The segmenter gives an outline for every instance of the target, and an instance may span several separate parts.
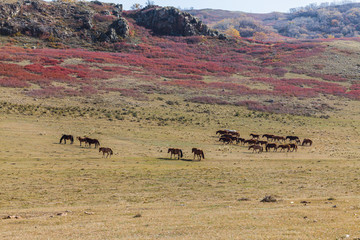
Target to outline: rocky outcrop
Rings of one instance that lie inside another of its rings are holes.
[[[156,34],[160,35],[181,36],[193,36],[200,35],[218,37],[224,37],[224,35],[220,34],[216,31],[209,29],[207,25],[204,24],[199,20],[187,12],[183,12],[173,7],[168,7],[150,6],[137,12],[134,17],[137,23],[138,24],[152,30]]]
[[[100,5],[96,2],[78,2],[74,3],[54,2],[47,2],[39,0],[21,0],[15,3],[0,3],[0,35],[11,36],[23,35],[51,41],[58,41],[67,44],[86,42],[106,41],[113,42],[119,41],[129,36],[129,25],[126,19],[121,16],[121,5],[100,3]]]
[[[109,30],[105,33],[101,34],[99,39],[100,41],[115,42],[128,37],[129,35],[129,26],[128,22],[125,18],[121,17],[120,18],[109,25]]]

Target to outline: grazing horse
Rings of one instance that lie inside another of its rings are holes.
[[[288,153],[290,151],[290,147],[289,144],[284,144],[282,145],[277,145],[279,146],[277,147],[282,149],[280,151],[284,150],[284,152],[286,148]]]
[[[215,133],[217,134],[224,135],[224,134],[228,134],[228,131],[226,130],[219,130]]]
[[[227,143],[228,144],[233,142],[232,138],[226,137],[222,137],[218,140],[221,141],[224,143]]]
[[[204,154],[202,150],[196,148],[192,148],[192,153],[194,153],[194,159],[195,161],[195,156],[198,156],[200,162],[202,157],[204,159],[205,159]]]
[[[105,154],[107,154],[106,157],[107,158],[110,154],[110,158],[112,154],[113,156],[113,152],[111,148],[109,148],[101,147],[100,149],[99,147],[99,152],[103,152],[103,156],[104,158]]]
[[[234,137],[230,134],[223,134],[225,135],[221,135],[219,139],[221,138],[230,138]],[[219,141],[220,141],[221,140],[219,140]]]
[[[98,140],[96,139],[86,138],[86,142],[89,146],[90,148],[92,143],[93,145],[94,143],[95,147],[96,149],[99,145],[100,147],[100,144]]]
[[[80,142],[80,146],[82,146],[82,142],[86,143],[85,144],[86,147],[87,142],[87,140],[86,142],[87,137],[77,137],[76,139]]]
[[[265,148],[267,153],[269,150],[270,152],[271,147],[272,149],[273,147],[274,151],[277,151],[277,144],[275,143],[268,143]]]
[[[313,142],[311,141],[313,140],[308,139],[304,139],[302,143],[302,147],[303,146],[307,144],[309,144],[311,146]]]
[[[266,134],[262,135],[263,138],[266,137],[268,142],[270,140],[275,136],[271,134]]]
[[[66,144],[66,140],[70,140],[72,145],[74,140],[74,139],[72,135],[64,135],[66,134],[62,135],[62,136],[59,143],[61,144],[62,142],[62,140],[64,140],[64,144]]]
[[[250,140],[246,140],[245,139],[244,144],[248,143],[246,144],[253,145],[258,143],[258,140],[252,139],[248,139]]]
[[[297,144],[291,143],[289,145],[290,149],[292,149],[291,152],[295,151],[293,150],[297,151],[297,147],[298,149]]]
[[[238,143],[241,142],[243,145],[245,140],[244,138],[239,138],[235,141]]]
[[[295,136],[287,136],[285,139],[287,140],[288,138],[290,142],[292,141],[296,141],[299,140],[299,137]]]
[[[265,145],[269,142],[265,141],[258,141],[257,143],[260,145]]]
[[[259,139],[260,135],[251,133],[250,136],[255,139],[255,138],[258,139]]]
[[[258,153],[263,152],[263,147],[259,145],[252,145],[250,146],[249,146],[248,150],[253,149],[253,153],[256,151],[258,151]]]
[[[171,153],[170,159],[171,159],[173,154],[175,158],[175,155],[178,155],[178,159],[181,159],[179,158],[183,157],[183,153],[181,149],[173,148],[169,148],[168,151],[168,153]]]
[[[240,134],[238,132],[234,131],[229,131],[228,134],[231,134],[229,135],[240,137]]]
[[[280,143],[281,139],[284,143],[285,139],[283,136],[274,136],[271,138],[275,141],[279,141]]]

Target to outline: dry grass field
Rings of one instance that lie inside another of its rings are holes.
[[[251,112],[242,107],[228,106],[200,105],[183,101],[170,96],[162,98],[155,96],[149,102],[131,102],[110,106],[111,96],[103,96],[103,103],[94,110],[83,104],[84,99],[48,99],[35,101],[29,98],[18,96],[11,90],[3,88],[1,100],[0,116],[0,239],[356,239],[360,238],[360,203],[359,104],[354,101],[340,101],[339,111],[330,113],[330,119]],[[237,129],[245,139],[251,132],[263,134],[297,135],[302,139],[307,137],[315,141],[312,147],[299,147],[298,152],[286,152],[254,154],[245,146],[220,144],[215,134],[216,130],[226,128]],[[103,147],[111,147],[115,153],[111,158],[103,159],[98,149],[80,148],[78,140],[71,144],[58,144],[62,134],[97,137]],[[167,147],[176,147],[184,149],[184,158],[180,160],[169,159]],[[201,147],[205,152],[205,160],[193,161],[191,147]],[[259,202],[269,194],[278,201],[270,203]],[[19,216],[10,220],[6,216]],[[177,104],[165,104],[171,100]]]

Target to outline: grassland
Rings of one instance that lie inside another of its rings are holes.
[[[197,104],[185,101],[172,95],[149,96],[150,101],[129,101],[110,105],[115,96],[109,95],[87,99],[79,97],[63,99],[34,99],[17,95],[14,89],[2,88],[0,123],[0,218],[0,238],[5,239],[345,239],[348,234],[351,240],[360,237],[360,213],[359,112],[359,102],[336,98],[337,111],[329,112],[329,119],[321,118],[271,114],[248,111],[244,107]],[[252,132],[285,135],[292,134],[313,139],[313,147],[300,147],[298,152],[253,154],[244,146],[219,144],[214,131],[224,128],[237,129],[244,138]],[[103,146],[113,148],[115,155],[104,160],[96,149],[81,148],[76,140],[73,145],[58,143],[61,134],[85,135],[98,138]],[[168,147],[181,147],[185,154],[184,160],[170,160],[166,151]],[[194,161],[190,151],[192,147],[204,148],[206,160]],[[278,200],[274,203],[263,203],[259,201],[267,195],[272,195]],[[2,219],[10,215],[20,219]],[[98,102],[95,108],[92,102]]]

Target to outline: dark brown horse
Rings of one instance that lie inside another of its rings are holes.
[[[285,152],[286,148],[288,153],[290,151],[290,147],[289,144],[284,144],[282,145],[278,145],[278,149],[281,148],[280,152],[281,151],[284,150]]]
[[[251,133],[250,136],[255,139],[255,138],[258,139],[259,139],[260,135]]]
[[[265,148],[267,153],[269,151],[270,151],[271,148],[275,150],[273,151],[277,151],[277,144],[275,143],[268,143]]]
[[[194,159],[195,161],[195,156],[198,156],[200,162],[202,157],[204,159],[205,159],[203,151],[201,150],[202,149],[192,148],[192,153],[194,153]]]
[[[231,134],[229,135],[240,137],[240,134],[238,132],[234,131],[229,131],[228,134]]]
[[[267,139],[267,141],[271,140],[274,135],[270,134],[266,134],[262,135],[263,139],[265,136]]]
[[[96,139],[86,138],[86,141],[85,144],[86,142],[89,146],[90,148],[92,144],[94,144],[96,149],[99,145],[100,147],[100,144],[98,140]]]
[[[311,146],[313,142],[311,141],[313,140],[308,139],[304,139],[302,143],[302,146],[309,144]]]
[[[218,140],[221,141],[224,143],[228,144],[233,142],[232,138],[226,137],[222,137]]]
[[[291,143],[290,142],[289,146],[291,150],[292,151],[290,152],[297,151],[297,147],[298,149],[297,144]]]
[[[283,136],[274,136],[271,138],[275,141],[280,141],[278,142],[283,141],[284,143],[285,139]]]
[[[261,145],[265,145],[269,142],[265,141],[258,141],[257,144]]]
[[[291,143],[291,141],[295,141],[299,140],[299,137],[295,136],[286,136],[286,141],[288,138]]]
[[[175,158],[175,155],[179,156],[178,157],[179,160],[182,156],[183,158],[183,153],[181,149],[173,148],[169,148],[168,151],[168,153],[171,153],[170,159],[171,159],[173,154]]]
[[[84,142],[85,146],[87,145],[86,139],[88,138],[86,137],[77,137],[76,139],[80,142],[80,146],[82,146],[82,142]]]
[[[100,149],[99,147],[99,152],[103,152],[103,156],[104,158],[105,154],[107,154],[106,157],[106,159],[109,155],[111,157],[112,154],[113,156],[113,152],[111,148],[109,148],[101,147]]]
[[[234,137],[230,134],[223,134],[225,135],[221,135],[219,139],[222,138],[230,138]]]
[[[252,139],[248,139],[250,140],[246,140],[245,139],[244,144],[247,144],[252,145],[257,144],[258,140]]]
[[[249,146],[248,150],[253,149],[253,153],[257,151],[258,153],[263,152],[263,147],[259,145],[253,145]]]
[[[238,138],[237,141],[237,143],[241,143],[244,144],[245,139],[243,138]]]
[[[60,137],[60,143],[59,141],[60,145],[64,139],[64,144],[66,144],[66,140],[70,140],[72,145],[74,140],[74,139],[72,135],[64,135],[66,134],[62,135],[61,139]]]
[[[228,131],[226,130],[219,130],[215,133],[217,134],[224,135],[224,134],[228,134]]]

